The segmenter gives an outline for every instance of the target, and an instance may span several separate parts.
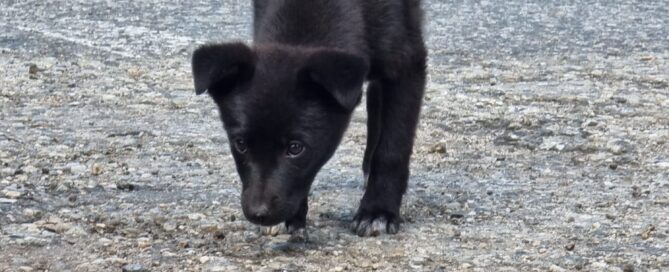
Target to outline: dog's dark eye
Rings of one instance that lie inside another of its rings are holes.
[[[246,142],[242,139],[236,139],[234,142],[234,146],[235,148],[238,152],[243,154],[244,153],[247,151],[247,147]]]
[[[300,155],[304,150],[304,147],[302,143],[295,141],[293,141],[289,143],[287,150],[287,155],[290,157],[296,157]]]

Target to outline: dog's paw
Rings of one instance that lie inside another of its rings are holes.
[[[290,238],[289,236],[288,242],[293,243],[307,243],[309,240],[308,233],[306,228],[299,228],[289,232],[290,234]]]
[[[279,224],[274,226],[266,227],[261,227],[261,234],[269,236],[276,236],[286,234],[290,235],[288,242],[308,242],[308,235],[307,231],[305,227],[298,227],[294,225],[290,225],[283,223],[285,224]]]
[[[388,213],[369,213],[359,212],[354,218],[351,227],[352,231],[361,237],[377,236],[384,233],[391,234],[396,234],[399,230],[400,221],[399,217],[387,214]]]

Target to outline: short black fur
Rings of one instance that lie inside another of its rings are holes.
[[[347,127],[354,109],[361,99],[363,83],[367,80],[368,137],[363,164],[366,190],[352,224],[353,231],[361,236],[373,236],[382,232],[397,233],[400,221],[400,207],[409,175],[409,163],[426,80],[426,52],[422,36],[422,15],[420,0],[254,0],[254,43],[252,47],[239,43],[205,45],[195,50],[192,61],[196,94],[208,92],[218,106],[242,183],[242,206],[245,215],[251,222],[267,226],[285,222],[290,231],[305,227],[308,207],[307,195],[314,177],[335,151]]]

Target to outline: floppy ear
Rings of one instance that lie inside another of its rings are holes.
[[[254,55],[251,49],[243,43],[229,43],[227,44],[212,44],[199,47],[194,53],[192,59],[192,69],[196,94],[201,94],[208,90],[211,95],[215,95],[222,94],[229,91],[237,84],[241,81],[250,78],[253,72],[254,62]]]
[[[352,111],[359,102],[362,95],[362,86],[368,70],[368,64],[362,57],[344,52],[329,50],[321,50],[312,54],[300,74],[302,78],[312,84],[316,84],[341,107],[348,111]]]

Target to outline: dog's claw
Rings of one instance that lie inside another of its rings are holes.
[[[292,225],[286,226],[286,224],[279,224],[274,226],[266,227],[262,227],[261,231],[263,235],[271,236],[275,236],[283,234],[290,234],[288,242],[308,242],[308,233],[305,227],[298,228]]]
[[[277,225],[276,225],[268,227],[262,227],[262,233],[263,235],[272,236],[278,236],[276,235],[287,233],[287,232],[286,228],[284,224],[279,224]]]
[[[391,234],[396,234],[399,229],[399,218],[392,218],[388,219],[386,216],[382,215],[376,217],[366,216],[362,216],[358,215],[353,221],[351,226],[352,230],[356,234],[361,237],[369,237],[378,236],[384,233]]]

